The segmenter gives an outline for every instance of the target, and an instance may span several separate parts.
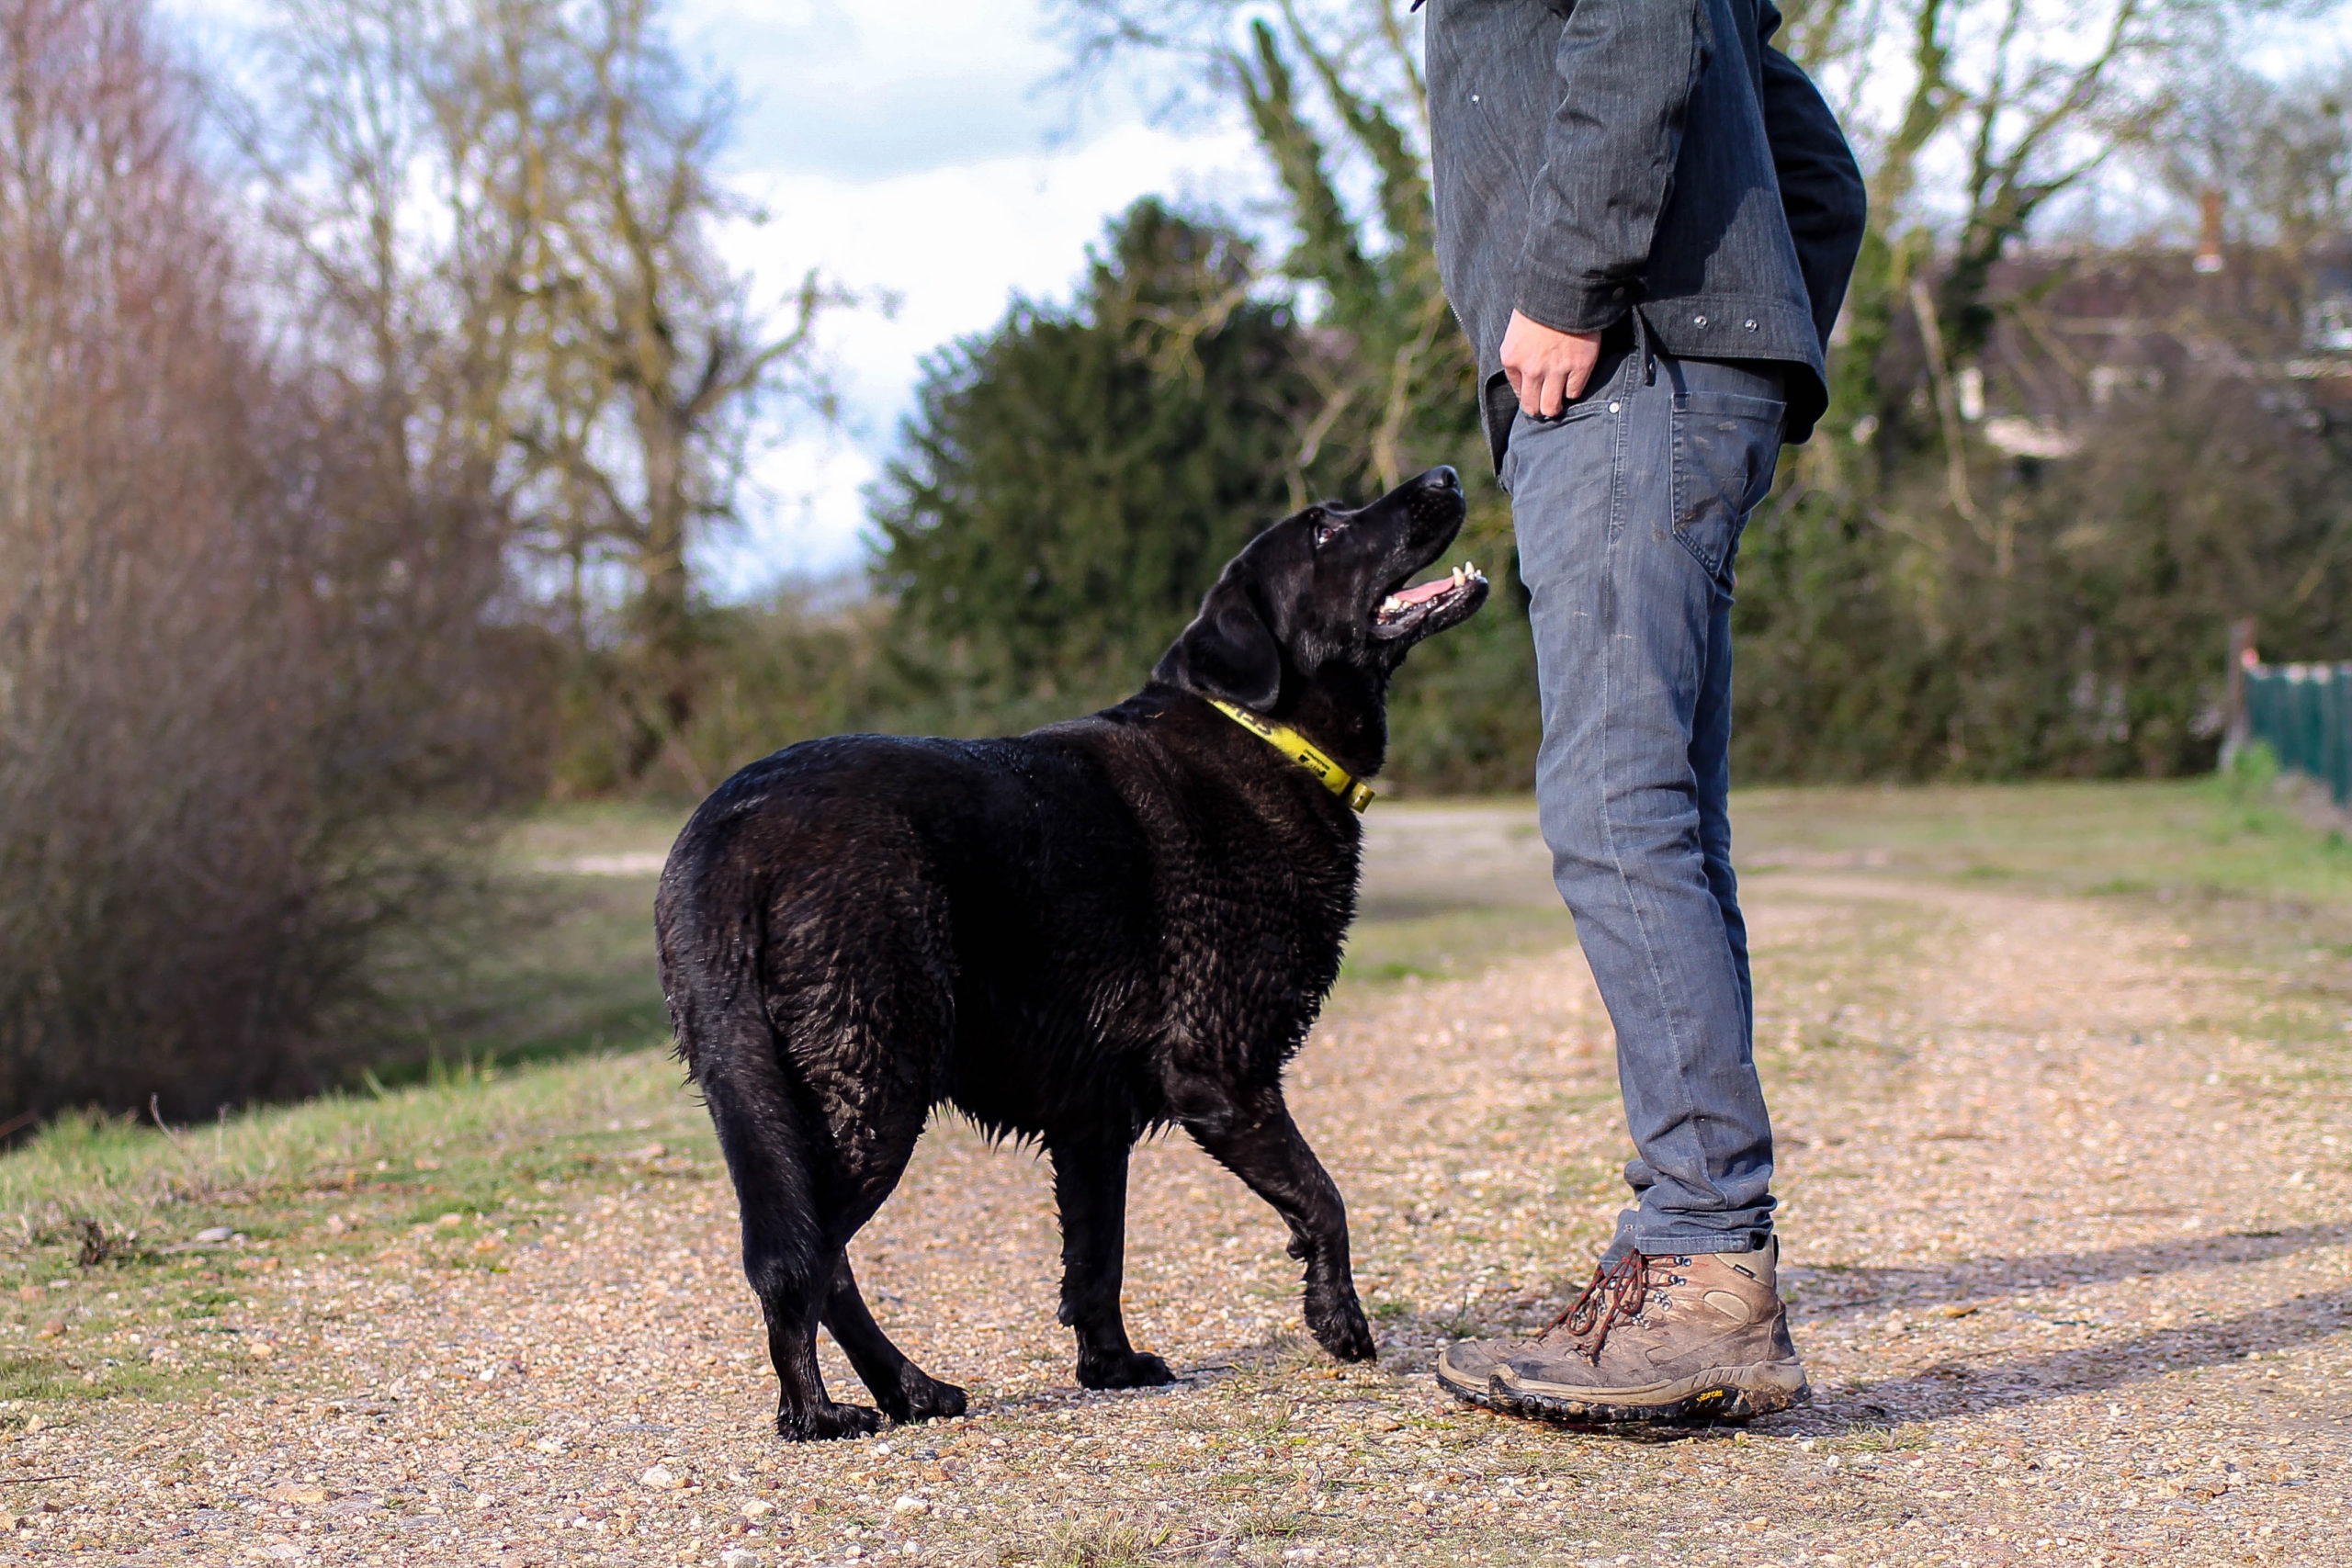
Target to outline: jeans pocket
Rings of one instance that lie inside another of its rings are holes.
[[[1770,491],[1777,460],[1785,410],[1782,401],[1736,393],[1691,390],[1673,399],[1672,502],[1675,536],[1725,592],[1730,592],[1739,536],[1749,513]]]

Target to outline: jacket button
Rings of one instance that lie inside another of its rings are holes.
[[[1703,328],[1708,322],[1708,319],[1704,314],[1693,316],[1693,325]]]
[[[1758,330],[1758,323],[1753,318],[1743,322],[1745,330],[1752,332]]]

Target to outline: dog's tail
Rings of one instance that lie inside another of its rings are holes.
[[[689,825],[665,867],[655,906],[662,980],[681,1057],[706,1101],[740,1199],[746,1273],[776,1327],[778,1304],[820,1301],[836,1262],[823,1230],[818,1192],[822,1157],[805,1089],[788,1071],[784,1043],[768,1011],[763,982],[765,899],[742,870]]]

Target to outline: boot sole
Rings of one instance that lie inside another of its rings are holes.
[[[1739,1422],[1811,1403],[1811,1389],[1801,1366],[1781,1362],[1707,1369],[1698,1374],[1651,1387],[1594,1390],[1520,1382],[1498,1371],[1480,1384],[1452,1376],[1441,1359],[1436,1376],[1442,1387],[1464,1401],[1500,1413],[1556,1422],[1603,1425]]]

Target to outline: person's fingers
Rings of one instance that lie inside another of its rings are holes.
[[[1593,362],[1589,360],[1581,360],[1567,370],[1564,384],[1564,396],[1566,400],[1572,400],[1581,396],[1586,389],[1593,367]]]
[[[1548,368],[1544,377],[1542,396],[1543,411],[1544,418],[1557,418],[1564,410],[1567,398],[1566,374],[1557,366]]]
[[[1531,394],[1529,379],[1524,371],[1515,364],[1506,363],[1503,368],[1507,381],[1523,412],[1532,416],[1535,411]]]

